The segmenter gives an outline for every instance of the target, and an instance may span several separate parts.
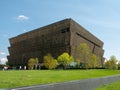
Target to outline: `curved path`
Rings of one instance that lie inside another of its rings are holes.
[[[120,80],[120,75],[115,75],[113,76],[109,76],[97,78],[87,79],[83,80],[79,80],[67,82],[60,83],[50,84],[36,86],[24,87],[12,89],[13,90],[92,90],[97,87],[104,85],[109,84],[113,82],[118,81]]]

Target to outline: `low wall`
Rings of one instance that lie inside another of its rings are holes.
[[[92,90],[97,87],[108,84],[113,82],[118,81],[120,80],[120,75],[114,75],[116,76],[111,76],[96,78],[91,79],[79,80],[73,81],[60,83],[50,84],[35,86],[25,87],[13,89],[11,90]]]

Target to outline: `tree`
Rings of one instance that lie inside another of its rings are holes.
[[[77,64],[77,68],[80,68],[80,59],[76,59],[76,61],[75,61]]]
[[[111,62],[111,69],[117,69],[117,60],[115,56],[111,56],[109,61]]]
[[[90,49],[86,43],[83,43],[79,45],[78,48],[77,53],[78,51],[77,56],[77,58],[81,60],[81,61],[84,65],[83,64],[83,68],[88,69],[89,67],[89,60],[91,60],[92,53],[91,53]]]
[[[99,58],[94,54],[92,54],[91,60],[89,62],[89,68],[94,68],[99,67]]]
[[[46,54],[48,55],[44,56],[44,64],[46,68],[51,69],[55,69],[56,68],[58,64],[57,60],[52,57],[51,54]]]
[[[9,65],[9,62],[7,61],[4,63],[7,65]]]
[[[75,59],[66,52],[65,52],[59,56],[58,55],[58,59],[57,59],[60,65],[61,63],[64,67],[66,70],[66,67],[69,67],[72,61],[73,63],[74,60]]]
[[[120,71],[120,61],[118,61],[118,68]]]
[[[35,68],[37,71],[37,67],[39,62],[38,58],[36,58],[34,60],[35,64]]]
[[[38,58],[30,58],[28,61],[28,68],[33,70],[34,67],[37,63],[38,65],[39,60],[38,62]]]
[[[105,68],[108,69],[113,69],[114,70],[118,68],[117,65],[117,61],[116,57],[112,55],[109,60],[105,62]]]
[[[111,62],[109,60],[105,62],[104,67],[107,69],[112,69],[110,68],[111,66]]]

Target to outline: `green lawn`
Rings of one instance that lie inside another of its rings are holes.
[[[94,90],[120,90],[120,80],[119,82],[115,82],[108,85],[105,85]]]
[[[93,78],[98,77],[111,75],[120,74],[120,71],[118,70],[20,70],[16,71],[12,70],[14,71],[0,71],[0,88],[11,88],[23,86],[28,86],[32,85],[45,84],[50,83],[61,82],[73,80],[78,80],[82,79]]]

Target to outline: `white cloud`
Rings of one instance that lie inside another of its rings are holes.
[[[24,15],[21,15],[17,16],[17,19],[20,20],[28,20],[29,18],[29,17]]]
[[[5,64],[6,61],[8,61],[7,58],[1,58],[0,61],[1,59],[1,64]]]
[[[28,31],[24,29],[23,31],[26,32]]]
[[[4,52],[0,52],[0,55],[6,55],[6,53]]]

